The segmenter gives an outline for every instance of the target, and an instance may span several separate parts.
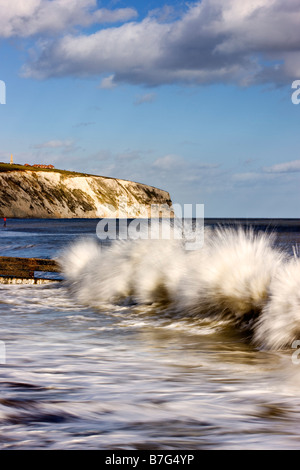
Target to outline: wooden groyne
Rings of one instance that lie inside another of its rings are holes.
[[[57,282],[62,279],[52,279],[45,277],[41,277],[37,276],[37,273],[60,273],[60,269],[58,264],[56,261],[47,259],[31,258],[5,257],[0,257],[0,284],[40,284],[50,282]]]

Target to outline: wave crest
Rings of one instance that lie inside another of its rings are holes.
[[[300,330],[300,298],[299,294],[300,270],[300,262],[275,247],[275,236],[262,233],[256,233],[252,230],[221,228],[205,231],[205,241],[202,249],[191,251],[185,250],[182,240],[145,240],[117,241],[109,247],[103,248],[94,240],[81,240],[68,248],[59,258],[59,263],[72,291],[81,303],[95,307],[108,303],[131,302],[141,304],[161,303],[169,305],[177,318],[181,311],[183,316],[230,318],[234,324],[252,331],[255,345],[276,349],[289,346]]]

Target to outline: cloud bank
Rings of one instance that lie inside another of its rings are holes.
[[[5,37],[53,34],[36,42],[36,53],[24,66],[22,75],[39,79],[46,79],[50,77],[83,77],[98,76],[103,78],[102,86],[111,88],[120,83],[136,84],[151,87],[167,84],[183,84],[200,85],[214,83],[228,83],[243,86],[266,83],[281,85],[300,75],[300,4],[298,0],[205,0],[189,4],[179,16],[148,13],[147,17],[137,20],[137,11],[132,8],[112,10],[96,8],[95,0],[16,0],[9,4],[4,0],[0,0],[2,11],[0,22],[0,36]],[[117,23],[122,24],[105,25],[87,32],[82,28],[99,23]],[[81,27],[80,31],[71,31],[74,26]]]
[[[112,10],[104,9],[97,9],[97,0],[14,0],[10,2],[6,0],[0,0],[0,37],[4,38],[17,37],[27,37],[37,35],[54,35],[68,31],[76,26],[87,27],[93,24],[123,22],[136,17],[137,13],[135,9],[131,8],[123,8]]]
[[[292,161],[276,164],[269,167],[265,167],[263,170],[268,173],[291,173],[300,172],[300,160],[296,160]]]
[[[232,180],[236,182],[245,183],[257,182],[261,181],[262,182],[278,180],[284,176],[284,180],[290,181],[290,178],[294,174],[300,173],[300,160],[294,160],[292,161],[284,162],[272,165],[267,167],[263,167],[256,171],[251,172],[237,173],[232,175]],[[286,179],[285,175],[290,177]]]

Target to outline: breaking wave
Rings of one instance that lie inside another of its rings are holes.
[[[291,347],[292,342],[300,336],[300,262],[295,251],[294,257],[276,247],[274,235],[237,228],[220,228],[216,229],[205,229],[205,239],[203,248],[194,251],[186,250],[184,240],[141,240],[117,241],[108,247],[103,247],[93,239],[82,239],[67,248],[58,258],[64,276],[77,300],[83,304],[97,308],[109,304],[164,305],[163,311],[173,315],[177,321],[180,316],[185,317],[227,320],[240,329],[247,332],[256,346],[272,349]]]

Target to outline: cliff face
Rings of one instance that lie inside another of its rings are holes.
[[[81,176],[51,171],[36,171],[27,170],[23,171],[9,171],[0,173],[0,217],[16,218],[71,218],[134,217],[157,217],[160,211],[162,216],[169,217],[172,213],[170,196],[168,192],[153,187],[138,183],[99,176]]]

